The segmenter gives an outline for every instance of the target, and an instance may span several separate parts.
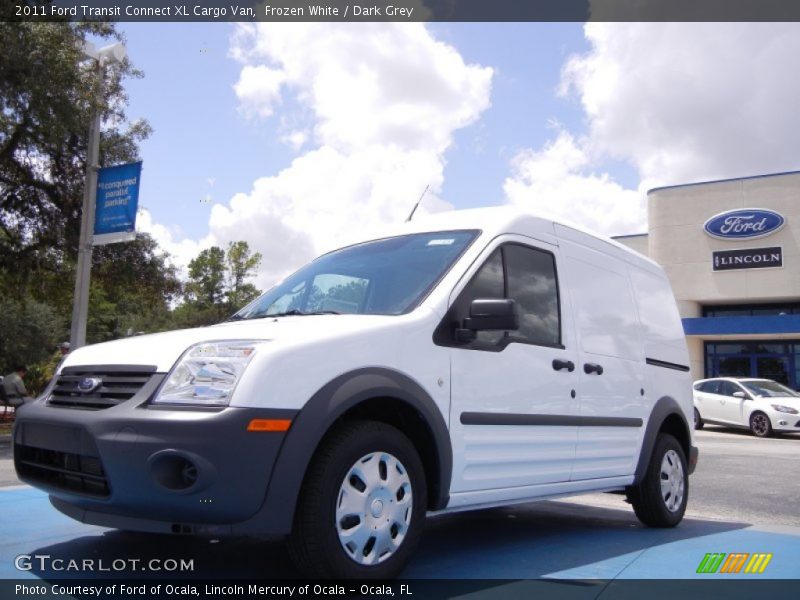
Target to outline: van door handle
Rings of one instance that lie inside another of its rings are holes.
[[[601,365],[594,363],[585,363],[583,368],[585,373],[588,374],[597,373],[595,374],[602,375],[603,373],[603,368]]]
[[[566,369],[569,373],[570,372],[574,371],[575,367],[574,363],[572,361],[559,359],[554,359],[552,362],[552,366],[554,370],[562,370]]]

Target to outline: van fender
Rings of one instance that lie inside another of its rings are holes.
[[[428,393],[417,383],[404,374],[390,369],[373,367],[354,370],[335,378],[314,394],[296,416],[281,447],[271,473],[264,503],[259,513],[246,523],[261,534],[284,535],[291,532],[296,504],[308,467],[321,440],[338,419],[346,412],[360,403],[373,398],[390,397],[406,403],[418,411],[430,429],[437,450],[439,486],[437,497],[433,498],[434,510],[444,508],[448,503],[452,469],[452,450],[448,428],[440,410]]]
[[[651,458],[657,435],[667,418],[674,414],[679,417],[686,431],[686,439],[691,440],[690,428],[678,403],[672,397],[664,396],[655,403],[648,420],[635,473],[633,485],[637,485],[643,478]],[[692,455],[695,451],[692,447],[684,448],[690,475],[693,470]]]

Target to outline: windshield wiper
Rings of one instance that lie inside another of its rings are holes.
[[[343,314],[339,312],[332,310],[327,310],[311,311],[307,312],[297,309],[292,309],[287,311],[279,313],[264,315],[266,317],[300,316],[321,315],[325,315],[329,314],[338,315]]]
[[[261,314],[249,316],[234,315],[223,322],[226,322],[244,320],[249,320],[271,318],[275,317],[296,316],[325,315],[337,315],[344,314],[337,311],[329,310],[311,311],[307,312],[297,309],[293,309],[286,311],[277,313]]]

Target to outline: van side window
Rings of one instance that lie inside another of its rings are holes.
[[[553,254],[514,244],[503,246],[507,275],[507,296],[516,302],[519,318],[519,329],[515,332],[509,332],[512,337],[540,345],[555,345],[560,343],[560,331],[558,297],[554,258]]]
[[[505,244],[494,251],[473,277],[454,304],[450,314],[454,322],[460,323],[468,316],[470,303],[477,298],[510,298],[515,301],[519,318],[519,329],[515,331],[478,331],[473,348],[504,346],[511,342],[519,342],[550,346],[559,345],[561,341],[559,299],[554,257],[551,253],[517,244]]]
[[[462,293],[457,302],[458,312],[462,319],[468,315],[470,303],[475,299],[497,299],[505,297],[505,287],[504,274],[501,249],[497,248],[473,277]],[[481,331],[477,333],[476,342],[486,344],[497,344],[506,334],[502,331]]]

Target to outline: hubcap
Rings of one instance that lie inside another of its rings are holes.
[[[385,452],[376,452],[364,456],[351,466],[341,484],[336,504],[336,524],[339,541],[349,557],[359,564],[371,565],[383,562],[398,550],[407,533],[412,513],[412,491],[410,479],[404,465],[395,457]]]
[[[675,512],[679,510],[684,500],[685,482],[683,467],[677,453],[673,450],[668,450],[665,454],[662,460],[660,472],[662,498],[667,509],[671,512]]]
[[[761,414],[753,415],[753,428],[755,432],[759,435],[763,435],[768,431],[767,422],[767,417]]]

